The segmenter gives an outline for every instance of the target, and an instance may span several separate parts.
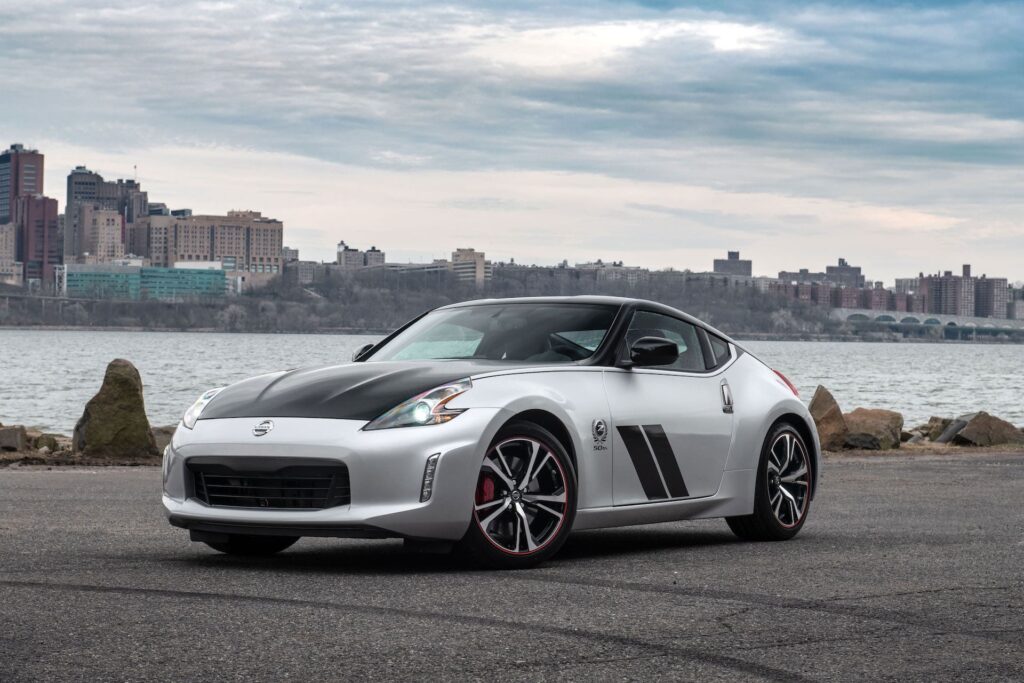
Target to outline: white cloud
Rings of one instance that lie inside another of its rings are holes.
[[[640,3],[489,4],[311,0],[41,0],[35,3],[0,3],[0,89],[10,93],[0,114],[0,131],[46,151],[49,187],[62,188],[67,170],[82,162],[110,176],[129,176],[135,163],[153,199],[208,212],[249,206],[284,219],[307,250],[328,257],[337,239],[379,244],[394,254],[440,255],[456,244],[472,244],[502,258],[550,262],[602,256],[651,265],[703,267],[718,249],[741,248],[765,268],[819,267],[839,255],[884,263],[886,278],[964,258],[981,269],[1020,278],[1016,255],[1024,248],[1024,119],[1019,102],[1024,6],[992,3],[932,7],[816,4],[805,9],[770,3],[747,3],[744,10],[655,9]]]
[[[784,40],[784,34],[776,29],[757,25],[715,21],[659,21],[650,20],[580,24],[546,28],[520,29],[508,26],[479,29],[464,29],[458,33],[474,44],[466,51],[469,56],[487,65],[516,67],[545,74],[562,74],[574,77],[604,73],[623,54],[660,41],[687,40],[700,42],[708,49],[722,52],[761,51],[780,46]]]

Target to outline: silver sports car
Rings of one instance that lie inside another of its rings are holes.
[[[378,343],[361,348],[351,363],[270,373],[205,393],[188,409],[163,457],[163,504],[171,524],[190,530],[191,539],[231,554],[268,554],[283,550],[303,536],[398,538],[426,550],[457,549],[484,565],[507,568],[527,567],[554,556],[571,531],[722,516],[740,538],[781,541],[795,536],[805,522],[821,468],[816,428],[792,384],[722,333],[680,311],[649,301],[601,297],[476,300],[436,309],[412,321]]]

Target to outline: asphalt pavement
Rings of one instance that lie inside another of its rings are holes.
[[[720,519],[575,533],[557,559],[535,570],[497,573],[467,568],[447,557],[407,555],[400,542],[305,539],[273,559],[245,560],[216,554],[165,523],[159,501],[159,472],[156,468],[0,469],[0,680],[246,680],[773,680],[1024,680],[1024,455],[983,455],[830,459],[807,524],[797,540],[756,545],[737,541]]]

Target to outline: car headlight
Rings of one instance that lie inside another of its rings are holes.
[[[190,430],[193,429],[203,410],[206,406],[224,387],[210,390],[201,395],[188,409],[185,413],[182,419],[183,426]]]
[[[373,420],[362,429],[373,430],[439,424],[450,421],[465,411],[448,408],[447,405],[451,400],[472,388],[471,380],[466,378],[430,390],[414,397],[400,404]]]

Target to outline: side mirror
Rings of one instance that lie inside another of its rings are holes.
[[[638,366],[659,366],[672,364],[678,359],[679,355],[678,347],[676,343],[664,338],[650,336],[641,338],[634,342],[630,348],[630,357],[631,365]]]
[[[375,344],[370,343],[362,346],[354,352],[352,357],[352,361],[355,362],[359,361],[361,357],[373,348]]]

